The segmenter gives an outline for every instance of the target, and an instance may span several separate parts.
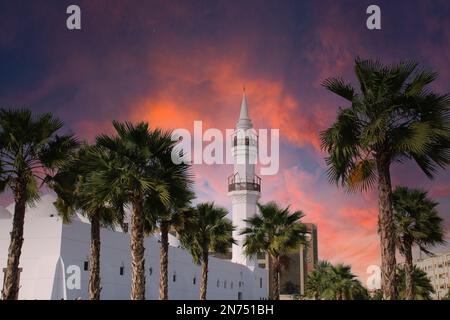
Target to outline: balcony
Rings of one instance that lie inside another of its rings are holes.
[[[259,176],[255,175],[253,180],[247,181],[249,180],[241,180],[237,174],[237,173],[228,177],[228,190],[229,192],[234,191],[246,190],[251,191],[256,191],[260,192],[261,190],[261,179]]]

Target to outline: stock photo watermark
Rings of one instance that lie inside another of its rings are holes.
[[[368,290],[376,290],[381,289],[381,270],[380,266],[376,265],[371,265],[367,267],[366,272],[369,275],[366,281],[366,286]]]
[[[198,165],[202,164],[211,165],[231,164],[244,165],[260,165],[260,175],[274,175],[278,173],[279,169],[279,129],[226,129],[224,133],[219,129],[213,128],[209,128],[203,132],[203,125],[202,121],[194,121],[193,128],[193,136],[188,129],[182,128],[177,129],[172,132],[172,141],[178,141],[177,145],[172,152],[172,161],[176,164],[184,163]]]
[[[66,12],[68,16],[66,20],[66,26],[68,30],[81,30],[81,9],[79,5],[72,4],[67,7]],[[369,15],[366,21],[366,25],[367,29],[372,30],[381,30],[381,9],[378,5],[372,4],[367,7],[366,12]]]

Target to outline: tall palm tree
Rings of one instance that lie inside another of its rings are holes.
[[[11,237],[8,253],[7,265],[2,293],[2,300],[17,299],[19,287],[19,267],[23,238],[26,204],[32,204],[39,200],[39,187],[47,181],[46,177],[53,174],[57,167],[63,163],[67,156],[77,145],[76,139],[70,135],[58,135],[57,132],[62,128],[63,123],[49,113],[33,117],[31,110],[10,110],[0,109],[0,189],[9,188],[13,193],[15,204]]]
[[[200,300],[206,300],[207,294],[209,252],[226,253],[229,247],[235,243],[232,234],[234,228],[231,222],[226,218],[227,210],[223,208],[215,206],[212,202],[198,204],[193,209],[185,229],[180,238],[182,244],[191,254],[195,263],[201,264],[202,272],[200,290]]]
[[[145,200],[144,206],[151,233],[158,225],[161,236],[160,253],[160,300],[168,300],[168,260],[169,242],[168,238],[169,232],[172,229],[178,233],[182,233],[186,219],[190,212],[189,207],[195,196],[191,189],[192,185],[190,166],[186,164],[176,164],[168,159],[163,164],[161,177],[166,184],[170,195],[170,202],[168,206],[163,204],[159,197],[151,193],[147,196]]]
[[[239,233],[245,236],[244,244],[245,252],[248,256],[254,256],[260,252],[267,252],[271,265],[273,276],[271,280],[272,284],[273,292],[271,293],[272,299],[279,300],[280,288],[279,278],[282,266],[286,256],[292,250],[298,249],[301,244],[306,244],[306,226],[299,221],[305,215],[300,211],[290,213],[289,207],[282,209],[274,202],[270,202],[264,205],[258,204],[260,214],[245,220],[248,226]]]
[[[112,227],[123,222],[123,207],[121,202],[117,199],[112,199],[108,203],[103,199],[97,199],[96,190],[91,188],[90,180],[92,174],[96,171],[99,166],[99,162],[107,160],[106,150],[99,148],[94,148],[87,146],[83,146],[58,172],[53,178],[51,184],[58,196],[55,206],[62,217],[65,223],[70,223],[73,214],[77,211],[87,216],[91,224],[91,228],[90,261],[89,265],[90,273],[88,286],[89,296],[90,300],[99,300],[101,291],[100,266],[100,253],[101,245],[100,232],[101,226],[106,227]]]
[[[414,300],[413,269],[412,246],[417,245],[421,251],[429,252],[426,247],[437,245],[444,242],[445,234],[443,226],[443,220],[440,216],[436,208],[438,203],[430,199],[426,191],[418,189],[410,189],[403,186],[399,186],[394,190],[393,195],[394,219],[396,240],[400,253],[404,256],[405,260],[406,299],[410,300]]]
[[[92,173],[89,183],[91,188],[96,192],[98,199],[102,199],[107,202],[116,197],[123,199],[124,203],[131,206],[131,300],[145,300],[145,273],[144,244],[145,220],[144,203],[145,197],[151,194],[158,196],[165,205],[169,205],[170,197],[166,184],[160,177],[162,161],[168,159],[168,155],[174,143],[171,139],[170,133],[159,130],[150,130],[148,124],[143,122],[136,125],[129,123],[119,123],[114,121],[113,125],[116,131],[116,136],[101,135],[96,138],[97,147],[107,149],[108,159],[99,163],[96,171]]]
[[[431,294],[436,293],[432,285],[430,280],[425,272],[415,266],[413,267],[412,278],[413,290],[414,294],[413,299],[416,300],[431,300]],[[406,273],[404,267],[397,267],[397,284],[399,292],[399,299],[409,299],[407,295],[405,283]]]
[[[329,90],[345,99],[351,105],[339,110],[336,122],[329,128],[321,133],[322,147],[329,154],[326,160],[330,180],[339,183],[350,190],[366,190],[375,185],[378,185],[379,229],[381,246],[382,274],[382,286],[385,299],[396,299],[395,280],[395,238],[393,217],[391,177],[390,167],[393,162],[400,162],[406,159],[413,159],[428,177],[432,178],[437,167],[445,167],[450,162],[450,130],[449,95],[435,93],[426,87],[437,78],[437,74],[429,71],[417,71],[417,63],[404,62],[387,67],[376,61],[357,59],[355,63],[355,72],[360,88],[360,92],[340,78],[329,78],[322,84]]]

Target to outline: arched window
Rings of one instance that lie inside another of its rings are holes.
[[[263,281],[261,276],[260,281],[260,287],[261,289],[263,285]]]
[[[173,282],[176,282],[176,272],[174,272],[173,277]]]
[[[220,281],[221,280],[217,279],[217,284],[216,282],[217,287],[220,287]]]
[[[233,143],[234,146],[237,146],[237,136],[234,136]]]
[[[151,276],[153,271],[152,267],[150,267],[149,270],[149,275]]]
[[[196,285],[196,278],[194,275],[193,280],[193,285]]]

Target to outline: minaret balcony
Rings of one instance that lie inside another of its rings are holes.
[[[235,174],[228,177],[228,190],[229,192],[234,191],[239,191],[244,190],[261,192],[261,178],[255,174],[254,179],[250,180],[246,179],[241,179],[236,175],[238,174]]]

